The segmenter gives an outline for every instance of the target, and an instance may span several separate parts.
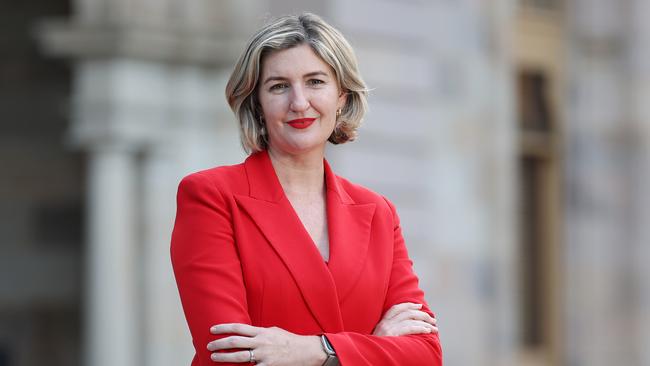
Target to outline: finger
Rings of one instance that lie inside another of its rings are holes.
[[[438,333],[438,328],[428,323],[417,320],[410,320],[399,324],[401,325],[397,329],[392,332],[398,335],[421,334],[435,333]]]
[[[422,320],[430,324],[435,325],[436,325],[437,321],[436,319],[427,312],[423,311],[417,311],[417,313],[416,317],[413,318],[415,319]]]
[[[221,362],[242,363],[246,363],[250,361],[250,352],[247,350],[243,351],[224,353],[215,353],[217,352],[211,354],[211,360],[215,362]]]
[[[210,328],[210,332],[213,334],[223,334],[230,333],[248,336],[252,337],[258,334],[259,328],[247,324],[239,323],[225,323],[216,325]]]
[[[417,320],[410,320],[408,324],[405,326],[423,327],[427,328],[431,333],[438,333],[438,327],[430,324],[430,323],[425,322]]]
[[[255,342],[253,338],[241,336],[230,336],[210,342],[207,346],[207,349],[211,351],[239,348],[249,349],[250,348],[254,348]]]
[[[424,320],[410,319],[409,318],[405,319],[397,320],[397,317],[389,320],[384,320],[378,324],[373,333],[375,335],[384,335],[395,336],[403,334],[408,334],[408,331],[404,331],[404,329],[413,326],[421,327],[429,329],[432,332],[437,332],[437,328],[435,325],[431,324]]]
[[[402,303],[394,305],[388,310],[384,316],[385,319],[390,319],[402,312],[411,309],[418,309],[422,307],[422,304],[420,304],[405,302],[407,303]]]
[[[411,319],[424,321],[433,325],[435,325],[435,319],[429,314],[423,311],[410,309],[402,312],[396,315],[392,320],[401,321]]]

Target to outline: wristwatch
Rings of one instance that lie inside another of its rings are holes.
[[[327,356],[327,358],[323,364],[322,366],[339,366],[339,360],[334,349],[333,348],[331,344],[327,338],[323,333],[320,337],[322,347]]]

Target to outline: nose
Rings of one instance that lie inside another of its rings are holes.
[[[298,87],[294,87],[292,90],[290,109],[295,112],[303,112],[309,108],[309,101],[302,88]]]

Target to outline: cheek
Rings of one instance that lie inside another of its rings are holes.
[[[260,100],[260,105],[262,109],[262,112],[266,119],[271,119],[279,114],[283,109],[283,102],[281,98],[265,98]]]
[[[338,97],[336,94],[332,93],[331,94],[324,96],[323,97],[318,99],[318,105],[320,108],[322,113],[331,114],[335,113],[336,110],[338,106]]]
[[[346,95],[344,94],[340,94],[337,90],[332,97],[332,99],[336,109],[340,108],[344,106],[346,101]]]

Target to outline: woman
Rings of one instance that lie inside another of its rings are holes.
[[[442,359],[435,319],[426,304],[406,250],[394,206],[383,197],[335,175],[323,157],[327,141],[337,144],[353,140],[366,108],[366,88],[358,72],[355,56],[349,44],[338,31],[313,14],[281,17],[263,28],[251,39],[234,70],[226,88],[227,99],[239,121],[243,147],[251,154],[242,164],[215,168],[186,176],[179,185],[177,214],[171,245],[172,264],[196,352],[192,365],[256,363],[260,365],[442,365]]]

